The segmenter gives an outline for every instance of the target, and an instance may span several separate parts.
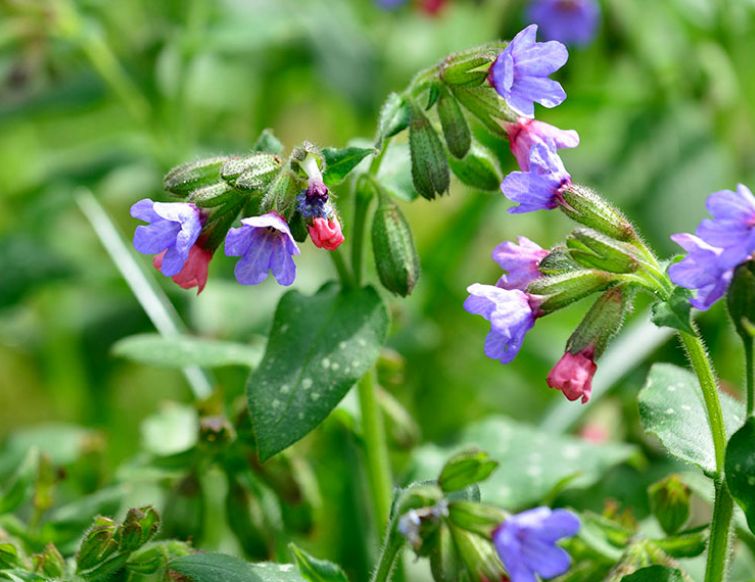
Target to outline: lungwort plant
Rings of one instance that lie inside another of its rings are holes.
[[[753,331],[755,323],[755,198],[744,185],[710,195],[709,215],[694,234],[673,235],[686,255],[663,261],[644,241],[637,228],[605,197],[573,181],[557,150],[578,147],[579,135],[534,119],[535,103],[554,108],[567,98],[563,86],[549,77],[567,62],[567,49],[557,41],[538,42],[533,24],[508,43],[498,42],[457,53],[418,73],[404,91],[387,96],[373,141],[355,140],[343,149],[304,143],[287,149],[267,130],[248,151],[189,162],[169,171],[164,182],[168,201],[139,200],[132,207],[135,250],[151,256],[155,268],[184,288],[206,289],[210,261],[233,260],[237,283],[253,287],[272,277],[281,286],[295,285],[302,247],[311,244],[331,258],[338,277],[310,296],[291,289],[280,298],[264,348],[189,338],[136,337],[122,341],[117,350],[126,357],[172,359],[180,366],[237,362],[253,367],[246,386],[246,402],[234,410],[216,396],[169,414],[196,415],[196,431],[183,447],[156,449],[122,469],[169,485],[161,522],[153,508],[131,509],[121,523],[98,515],[113,510],[103,490],[87,498],[87,506],[51,508],[55,480],[49,458],[30,453],[0,500],[0,578],[38,580],[346,581],[343,569],[288,544],[287,532],[311,530],[317,485],[295,443],[319,427],[354,387],[359,408],[353,416],[363,456],[369,487],[371,529],[341,535],[363,535],[376,550],[372,581],[405,580],[403,553],[428,561],[433,580],[531,582],[539,579],[635,581],[688,580],[683,560],[706,554],[706,582],[725,581],[734,538],[753,548],[755,525],[755,419],[753,415]],[[544,380],[577,406],[588,401],[601,357],[640,294],[652,296],[654,323],[674,329],[689,359],[690,370],[656,363],[637,399],[644,430],[659,438],[669,455],[700,470],[696,473],[665,476],[647,492],[656,523],[650,531],[616,511],[598,514],[551,506],[561,491],[580,481],[593,484],[607,468],[632,456],[632,447],[593,444],[573,437],[549,435],[500,418],[478,423],[453,448],[424,447],[415,454],[411,479],[400,486],[392,471],[386,423],[412,426],[405,413],[378,385],[377,363],[391,360],[383,345],[390,327],[386,295],[409,296],[422,279],[411,227],[397,202],[419,196],[431,201],[448,193],[452,175],[477,191],[499,191],[514,204],[509,212],[561,211],[576,225],[563,242],[547,250],[525,237],[500,243],[491,254],[503,272],[498,282],[470,283],[464,309],[489,321],[487,335],[476,340],[487,356],[510,366],[536,322],[587,297],[596,297]],[[691,312],[725,298],[747,360],[747,406],[723,394]],[[225,554],[200,552],[206,513],[225,509],[206,505],[206,474],[220,474],[227,522],[248,562]],[[507,140],[520,169],[503,177],[495,153],[485,145]],[[691,523],[691,494],[713,497],[711,518]],[[78,523],[84,518],[92,523],[79,543],[76,528],[65,528],[65,517]],[[368,248],[378,281],[364,281]],[[256,289],[248,289],[249,304],[254,304]]]

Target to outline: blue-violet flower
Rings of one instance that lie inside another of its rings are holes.
[[[548,77],[565,64],[568,59],[568,51],[564,45],[556,41],[542,43],[536,42],[537,25],[531,25],[519,32],[498,57],[490,68],[489,77],[490,83],[506,101],[510,107],[522,115],[530,117],[534,116],[534,103],[537,102],[549,108],[557,106],[565,100],[566,94],[561,85]]]
[[[561,575],[569,569],[571,562],[570,555],[556,544],[559,539],[576,535],[580,528],[580,520],[574,513],[563,509],[552,510],[546,507],[540,507],[508,517],[493,533],[492,538],[497,552],[507,571],[512,582],[537,582],[536,574],[546,579]]]
[[[713,218],[703,220],[696,232],[697,236],[701,238],[709,244],[722,250],[718,260],[720,266],[725,269],[733,268],[749,260],[755,252],[755,197],[747,187],[739,184],[736,191],[725,190],[714,193],[707,200],[706,207]]]
[[[538,268],[541,260],[550,253],[524,236],[520,236],[517,243],[506,241],[496,246],[491,256],[506,272],[497,283],[498,287],[511,290],[516,289],[524,291],[531,282],[542,276]]]
[[[275,212],[270,212],[264,215],[241,219],[242,227],[231,228],[225,240],[225,255],[242,257],[236,264],[234,272],[239,283],[246,285],[255,285],[263,282],[271,271],[278,284],[286,286],[293,284],[296,274],[296,267],[292,257],[301,253],[291,234],[288,224],[282,216]]]
[[[600,19],[600,6],[596,0],[533,0],[529,7],[527,14],[530,21],[539,25],[543,36],[547,39],[575,45],[587,45],[594,39]]]
[[[526,333],[533,327],[539,311],[539,299],[520,290],[510,290],[491,285],[473,284],[467,288],[469,295],[464,304],[465,310],[472,314],[480,315],[491,323],[491,330],[486,338],[484,349],[486,356],[504,363],[509,363],[515,358],[522,346]]]
[[[155,202],[150,199],[143,199],[134,204],[130,209],[131,216],[148,223],[148,225],[141,225],[136,228],[133,240],[134,247],[142,254],[163,254],[160,263],[160,271],[167,276],[173,276],[180,273],[189,257],[190,251],[200,235],[202,228],[202,219],[196,206],[189,203],[165,203]]]
[[[509,213],[522,213],[555,208],[562,202],[564,190],[571,186],[571,177],[565,169],[563,163],[558,155],[544,144],[537,144],[532,147],[529,158],[529,171],[519,171],[513,172],[506,176],[500,188],[505,196],[520,205],[509,209]]]
[[[682,247],[687,252],[687,256],[681,261],[670,266],[668,270],[670,278],[677,285],[697,292],[690,302],[693,306],[701,310],[706,310],[725,294],[731,282],[734,269],[723,269],[720,265],[719,260],[721,249],[710,245],[700,238],[692,234],[683,233],[672,235],[671,239]]]

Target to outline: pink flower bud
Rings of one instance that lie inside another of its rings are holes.
[[[576,354],[566,352],[546,377],[548,386],[562,391],[569,401],[573,401],[581,398],[583,404],[589,400],[592,388],[592,379],[598,367],[593,359],[593,349],[586,349]]]
[[[310,236],[315,246],[328,250],[334,250],[340,246],[344,241],[344,237],[341,230],[341,225],[335,216],[329,219],[317,217],[313,219],[312,224],[307,227]]]
[[[206,284],[208,276],[208,266],[213,254],[196,243],[190,249],[188,258],[180,272],[172,277],[173,281],[181,287],[185,289],[198,288],[197,294],[201,293]],[[165,251],[154,257],[153,264],[157,270],[161,269]]]
[[[506,130],[509,140],[511,150],[517,161],[522,171],[528,171],[530,163],[530,154],[532,147],[536,144],[544,144],[552,151],[563,148],[573,148],[579,146],[579,136],[575,130],[562,130],[549,124],[533,119],[521,118],[515,123],[506,124]]]
[[[607,442],[609,439],[609,433],[607,429],[601,425],[593,422],[594,423],[589,423],[583,426],[579,433],[582,438],[587,441],[596,444],[601,444]]]

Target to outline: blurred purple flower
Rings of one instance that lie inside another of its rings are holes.
[[[510,290],[517,289],[524,291],[529,283],[542,276],[538,268],[541,260],[550,253],[525,237],[519,236],[517,244],[510,241],[506,241],[496,246],[491,256],[507,273],[500,278],[496,285],[501,288]]]
[[[405,4],[406,4],[407,0],[376,0],[377,6],[385,10],[393,10]]]
[[[202,220],[199,211],[195,205],[188,203],[165,203],[155,202],[150,199],[143,199],[134,204],[130,209],[131,216],[149,224],[136,227],[133,243],[137,251],[144,254],[163,254],[159,270],[166,276],[176,276],[183,268],[189,257],[190,251],[202,231]]]
[[[543,144],[537,144],[532,147],[529,158],[529,171],[519,171],[513,172],[506,176],[501,186],[502,193],[512,201],[520,204],[509,209],[509,213],[522,213],[555,208],[560,204],[563,190],[571,185],[571,177],[565,169],[562,161],[556,153]]]
[[[238,256],[243,257],[237,262],[234,273],[238,282],[244,285],[257,285],[266,279],[270,270],[280,285],[288,286],[292,284],[296,275],[296,267],[292,257],[298,255],[300,251],[293,238],[287,223],[283,217],[274,211],[263,215],[242,219],[242,227],[231,228],[225,240],[225,255],[230,256]]]
[[[670,266],[668,270],[670,278],[676,285],[696,291],[696,296],[689,302],[698,309],[706,310],[726,293],[733,275],[733,269],[723,269],[720,264],[721,249],[710,245],[697,236],[685,233],[672,235],[671,239],[682,247],[688,254],[683,260]]]
[[[571,564],[571,558],[565,550],[555,544],[559,539],[576,535],[580,528],[580,519],[573,513],[563,509],[552,510],[546,507],[540,507],[508,517],[493,533],[493,542],[512,582],[537,582],[536,574],[547,579],[566,573]]]
[[[519,33],[507,46],[490,68],[489,79],[494,88],[506,101],[511,108],[525,116],[532,117],[534,113],[534,103],[537,102],[548,108],[557,106],[567,98],[561,84],[547,77],[565,64],[568,59],[568,51],[564,45],[555,41],[542,43],[536,42],[537,25],[530,25]]]
[[[576,148],[579,144],[579,136],[575,130],[562,130],[547,123],[527,118],[520,118],[517,122],[508,124],[506,128],[511,150],[517,161],[521,170],[529,171],[529,158],[532,147],[537,144],[543,144],[553,151],[563,148]]]
[[[707,200],[706,207],[713,218],[702,221],[696,232],[697,236],[701,238],[710,245],[722,249],[718,259],[718,264],[724,269],[731,269],[749,260],[755,252],[755,197],[747,187],[739,184],[736,191],[725,190],[714,193]]]
[[[482,316],[491,323],[491,330],[486,338],[484,351],[486,355],[505,364],[511,362],[517,355],[523,343],[525,335],[534,325],[539,309],[539,302],[537,298],[519,290],[509,290],[490,285],[474,284],[467,288],[469,295],[464,304],[465,310],[470,313]]]
[[[585,45],[590,43],[595,37],[600,18],[600,7],[596,0],[533,0],[529,7],[527,14],[530,21],[540,26],[543,35],[546,39],[576,45]]]

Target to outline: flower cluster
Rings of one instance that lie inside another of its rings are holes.
[[[271,274],[280,285],[290,286],[296,278],[296,266],[293,257],[301,253],[284,213],[277,211],[275,199],[267,213],[242,218],[238,227],[232,228],[231,224],[246,200],[244,189],[254,192],[268,186],[273,191],[275,180],[265,163],[272,162],[273,171],[281,170],[276,157],[259,154],[261,161],[252,156],[249,160],[230,158],[219,169],[213,160],[186,165],[173,171],[165,181],[171,181],[174,193],[182,193],[186,185],[196,202],[154,202],[149,199],[141,200],[131,207],[131,216],[147,223],[136,228],[133,241],[136,250],[142,253],[155,255],[153,263],[158,270],[185,289],[197,288],[200,293],[206,285],[209,264],[219,244],[225,240],[225,255],[240,258],[234,270],[237,281],[244,285],[258,285]],[[298,164],[307,179],[306,188],[296,195],[293,204],[280,203],[293,209],[288,214],[303,223],[315,247],[333,251],[344,242],[341,226],[315,155],[306,151]],[[279,173],[286,185],[292,178],[285,171]],[[204,184],[205,179],[223,179],[208,185]]]
[[[694,234],[682,233],[670,237],[687,252],[685,258],[669,267],[669,276],[675,284],[694,291],[695,295],[691,301],[693,306],[702,310],[706,310],[725,294],[731,282],[735,269],[740,265],[752,260],[755,253],[755,197],[747,187],[739,184],[736,191],[725,190],[714,193],[708,198],[707,208],[712,218],[703,220]]]

